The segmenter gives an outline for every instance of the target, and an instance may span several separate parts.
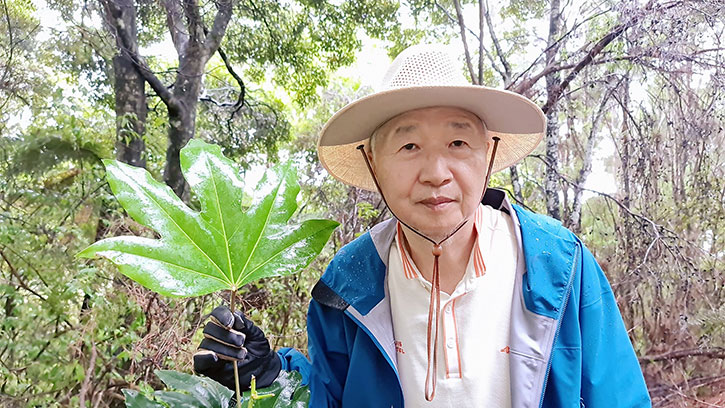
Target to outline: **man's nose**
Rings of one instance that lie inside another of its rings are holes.
[[[440,186],[450,182],[452,175],[448,161],[446,158],[439,155],[430,155],[425,158],[423,163],[421,163],[421,168],[419,176],[419,180],[421,183],[436,186]]]

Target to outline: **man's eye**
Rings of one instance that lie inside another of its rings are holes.
[[[403,149],[407,150],[411,150],[415,148],[415,144],[411,143],[409,143],[405,145],[404,144]]]
[[[451,143],[452,146],[459,147],[463,146],[465,143],[464,141],[460,140],[456,140]]]

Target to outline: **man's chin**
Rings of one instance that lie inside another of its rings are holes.
[[[437,242],[442,240],[452,233],[458,226],[459,228],[460,223],[444,222],[435,223],[434,220],[430,220],[430,222],[427,222],[425,226],[421,226],[415,225],[418,223],[408,224],[415,228],[419,232],[429,238]]]

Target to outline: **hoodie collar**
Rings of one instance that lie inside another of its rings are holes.
[[[526,264],[526,275],[523,283],[524,299],[529,310],[538,314],[554,318],[558,317],[558,309],[564,297],[573,265],[577,242],[577,238],[557,221],[549,217],[533,213],[509,202],[500,190],[488,189],[501,199],[490,200],[488,191],[483,203],[508,212],[515,212],[516,225],[520,230],[521,242]],[[386,297],[385,279],[389,252],[395,233],[395,219],[389,219],[378,224],[364,234],[341,249],[330,264],[321,279],[321,283],[339,297],[336,302],[323,302],[323,304],[334,303],[338,309],[352,305],[361,315],[365,315]],[[319,300],[314,292],[321,293],[320,288],[316,288],[312,295]]]

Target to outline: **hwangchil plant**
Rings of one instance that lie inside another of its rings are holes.
[[[134,236],[119,236],[98,241],[79,253],[80,257],[104,257],[114,263],[123,274],[151,290],[163,295],[175,297],[199,296],[222,290],[231,291],[230,308],[233,312],[236,292],[241,287],[262,278],[292,274],[306,267],[321,251],[338,223],[330,220],[311,219],[295,224],[289,222],[297,208],[296,198],[300,190],[295,169],[288,163],[269,169],[251,194],[245,193],[245,184],[233,162],[222,155],[220,147],[193,139],[180,152],[182,171],[200,205],[200,212],[190,208],[166,185],[157,181],[145,170],[113,160],[104,160],[108,182],[113,193],[130,216],[139,223],[155,231],[161,237],[157,239]],[[160,371],[159,376],[167,385],[178,386],[170,375]],[[235,377],[238,407],[242,404],[235,364]],[[210,380],[193,377],[202,384],[209,384]]]

